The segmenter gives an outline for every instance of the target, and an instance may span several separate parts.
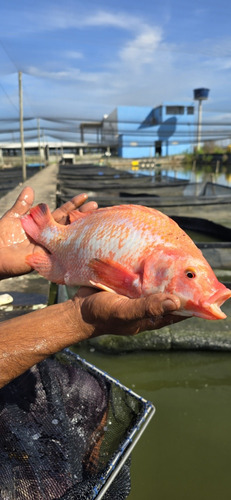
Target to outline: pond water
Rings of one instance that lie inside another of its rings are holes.
[[[170,166],[166,168],[161,167],[161,174],[164,176],[168,176],[174,178],[178,180],[187,180],[192,183],[196,183],[213,182],[226,186],[231,187],[231,174],[228,168],[221,169],[216,172],[216,168],[213,166],[208,166],[200,167],[196,169],[192,167],[177,166],[177,168]],[[140,169],[137,173],[137,175],[143,174],[144,175],[150,175],[155,176],[158,168],[148,169]]]
[[[128,500],[170,500],[206,500],[229,500],[231,495],[231,479],[230,472],[231,450],[231,354],[215,352],[148,352],[111,356],[84,349],[77,349],[80,355],[98,367],[106,371],[155,405],[156,413],[132,453],[131,478],[132,488]]]

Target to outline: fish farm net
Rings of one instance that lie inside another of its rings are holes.
[[[154,413],[154,408],[151,403],[138,396],[105,373],[88,363],[70,350],[66,350],[38,364],[0,390],[0,500],[38,500],[63,499],[67,500],[82,499],[122,500],[128,497],[130,490],[130,454],[140,436]]]

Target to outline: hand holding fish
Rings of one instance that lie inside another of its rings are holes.
[[[182,320],[178,315],[180,304],[179,298],[169,293],[157,293],[146,297],[132,298],[107,291],[97,291],[92,288],[81,287],[78,294],[74,298],[55,305],[1,322],[0,327],[0,388],[35,364],[60,350],[73,344],[89,338],[107,333],[127,335],[134,335],[142,331],[161,328],[169,324]],[[44,255],[44,250],[27,237],[21,226],[21,216],[25,215],[33,204],[34,194],[32,188],[25,188],[20,195],[13,206],[0,220],[0,277],[7,277],[25,273],[31,270],[31,266],[25,263],[25,258],[28,254],[37,255],[40,250]],[[53,219],[61,227],[69,223],[69,213],[80,206],[81,212],[94,212],[98,205],[93,202],[82,205],[87,197],[83,194],[74,198],[53,213]],[[71,217],[77,216],[77,210],[73,211]]]
[[[23,216],[29,211],[33,204],[34,198],[34,193],[32,188],[26,186],[22,191],[14,204],[0,220],[0,279],[21,275],[29,272],[33,269],[26,263],[25,258],[28,253],[33,253],[39,251],[39,247],[28,237],[22,227],[20,219]],[[69,223],[69,213],[77,208],[83,213],[89,210],[93,210],[97,208],[97,204],[94,202],[83,203],[87,200],[87,195],[83,193],[75,197],[53,212],[54,220],[60,224],[65,225]]]
[[[167,325],[185,319],[171,313],[177,313],[181,303],[178,298],[170,294],[161,293],[135,299],[104,291],[96,291],[92,288],[83,287],[79,290],[79,294],[65,302],[53,305],[0,323],[0,387],[2,387],[38,362],[68,346],[75,344],[93,337],[106,334],[121,335],[134,335],[142,331],[162,328]]]
[[[102,291],[96,292],[93,288],[81,287],[77,296],[72,300],[76,301],[80,309],[82,321],[84,322],[84,331],[89,331],[88,336],[93,337],[100,336],[105,334],[120,335],[134,335],[147,330],[159,329],[165,326],[181,321],[186,318],[177,315],[177,312],[180,307],[180,301],[178,297],[172,294],[158,293],[149,296],[136,299],[131,299],[127,297],[113,293]]]

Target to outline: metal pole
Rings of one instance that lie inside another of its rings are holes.
[[[202,100],[199,100],[198,103],[198,125],[197,142],[197,150],[199,150],[201,146],[201,132],[202,114]]]
[[[38,118],[37,121],[37,127],[38,141],[38,145],[39,157],[40,169],[42,169],[42,160],[41,149],[40,132],[40,118]]]
[[[21,70],[18,74],[19,88],[19,104],[20,124],[20,128],[21,148],[22,168],[22,177],[24,183],[26,180],[26,164],[25,159],[24,140],[23,121],[23,105],[22,86],[22,73]]]

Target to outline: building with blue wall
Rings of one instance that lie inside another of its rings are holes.
[[[125,158],[134,158],[175,155],[192,151],[195,140],[195,112],[193,104],[177,104],[166,102],[156,108],[136,106],[120,106],[102,120],[102,141],[116,147],[119,156]]]

